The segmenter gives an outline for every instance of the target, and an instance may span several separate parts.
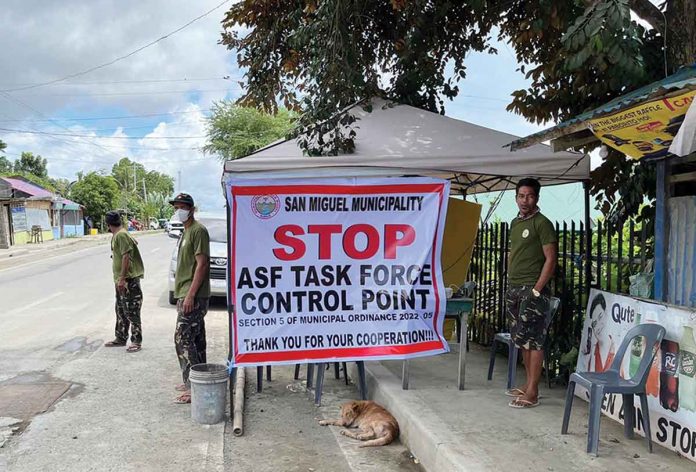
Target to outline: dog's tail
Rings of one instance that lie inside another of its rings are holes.
[[[358,447],[368,447],[381,446],[386,445],[390,443],[394,440],[395,436],[393,432],[389,431],[385,435],[375,439],[366,441],[361,443]]]

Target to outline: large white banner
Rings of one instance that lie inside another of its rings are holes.
[[[606,370],[610,365],[628,330],[640,323],[656,323],[665,327],[666,335],[659,348],[650,369],[647,384],[648,404],[653,441],[673,450],[696,462],[696,341],[693,334],[696,329],[696,312],[687,308],[661,304],[592,289],[582,333],[581,347],[576,370],[598,372]],[[626,378],[635,374],[640,359],[646,347],[641,341],[636,341],[629,348],[621,364],[621,375]],[[624,418],[624,409],[621,395],[605,395],[601,411],[621,423]],[[643,437],[642,414],[638,398],[634,397],[636,415],[635,422],[638,431]],[[589,395],[585,388],[576,387],[576,395],[587,400]]]
[[[448,181],[426,178],[382,178],[249,181],[228,177],[225,186],[230,212],[230,244],[229,287],[233,310],[233,362],[238,366],[365,359],[398,359],[437,354],[450,350],[442,332],[446,301],[440,266],[441,245],[449,190]]]

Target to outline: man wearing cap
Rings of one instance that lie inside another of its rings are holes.
[[[115,306],[116,316],[115,339],[106,343],[105,347],[117,347],[126,345],[130,327],[131,343],[126,352],[136,352],[141,350],[142,336],[141,316],[142,294],[140,280],[144,275],[144,265],[136,242],[123,227],[120,214],[112,210],[106,214],[105,218],[109,231],[113,234],[111,242],[113,274],[116,292],[116,301]]]
[[[183,384],[176,386],[177,390],[183,392],[174,402],[178,403],[191,403],[189,376],[191,366],[200,363],[206,363],[206,347],[204,318],[207,312],[210,294],[209,265],[210,250],[209,245],[209,235],[207,229],[194,219],[194,199],[189,195],[182,192],[169,202],[175,209],[175,215],[184,226],[184,230],[179,240],[179,245],[175,277],[174,296],[177,300],[177,323],[174,339],[177,354],[182,371]]]

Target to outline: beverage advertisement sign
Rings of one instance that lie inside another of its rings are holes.
[[[696,340],[694,336],[696,329],[696,312],[685,307],[673,306],[592,289],[584,322],[580,351],[576,368],[578,372],[600,372],[609,368],[627,332],[633,327],[642,323],[658,323],[666,329],[665,339],[656,347],[656,354],[649,372],[646,386],[652,437],[654,442],[675,451],[696,462]],[[620,370],[622,377],[629,378],[636,373],[641,357],[647,348],[641,338],[636,338],[631,344],[622,361]],[[624,411],[621,395],[608,395],[603,400],[602,408],[603,414],[623,423]],[[643,436],[642,414],[638,397],[634,397],[636,431]],[[575,394],[588,401],[590,393],[578,385]]]

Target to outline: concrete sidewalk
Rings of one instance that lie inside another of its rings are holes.
[[[113,337],[113,320],[104,325],[95,336],[62,345],[49,352],[56,354],[62,349],[60,366],[46,369],[56,381],[68,381],[71,387],[48,411],[28,421],[21,435],[14,436],[0,451],[0,472],[4,466],[10,471],[162,471],[183,470],[224,471],[223,459],[225,422],[208,426],[194,423],[190,416],[190,405],[174,405],[175,385],[182,381],[173,343],[176,315],[166,298],[166,291],[159,297],[146,296],[143,311],[144,339],[142,352],[128,354],[124,348],[105,348],[103,342]],[[220,363],[225,361],[227,349],[227,313],[223,303],[212,306],[206,318],[208,361]],[[113,302],[105,300],[97,309],[108,309]],[[66,363],[63,356],[73,356]]]
[[[112,236],[109,232],[98,235],[47,241],[39,244],[29,244],[12,246],[8,249],[0,249],[0,270],[16,267],[31,262],[38,261],[55,256],[74,252],[100,245],[109,243]],[[129,233],[136,238],[162,233],[162,230],[150,231],[133,232]]]
[[[410,364],[410,391],[401,390],[401,361],[366,363],[370,397],[388,408],[399,420],[402,441],[421,462],[426,470],[435,472],[462,471],[566,471],[609,470],[613,472],[628,471],[694,471],[694,463],[662,447],[655,445],[653,454],[649,454],[645,440],[637,435],[635,440],[624,439],[622,425],[603,416],[601,424],[599,458],[585,453],[588,411],[587,403],[575,400],[568,435],[562,436],[560,430],[564,404],[565,388],[542,389],[541,406],[526,410],[516,410],[508,407],[509,398],[504,395],[507,359],[498,356],[493,381],[487,382],[488,350],[472,344],[467,363],[466,390],[460,391],[456,389],[458,345],[453,345],[451,354],[412,360]],[[518,379],[524,380],[524,373],[519,371]]]
[[[91,236],[72,237],[55,240],[50,240],[37,244],[29,244],[15,245],[11,246],[7,249],[0,249],[0,260],[7,258],[13,258],[46,251],[54,251],[65,247],[78,245],[82,246],[88,244],[99,244],[109,240],[112,236],[109,232]],[[143,235],[161,233],[163,230],[133,232],[128,233],[137,238]]]

